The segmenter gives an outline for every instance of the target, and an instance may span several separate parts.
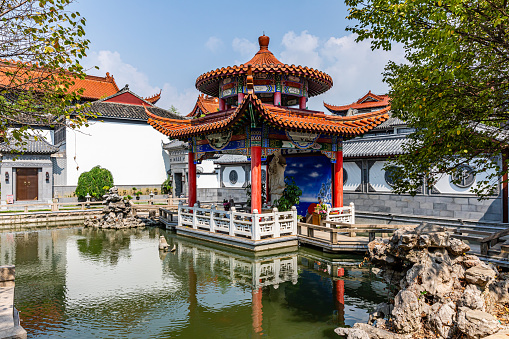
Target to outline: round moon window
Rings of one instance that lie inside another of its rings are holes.
[[[236,184],[238,181],[238,174],[236,170],[231,170],[229,174],[229,180],[232,185]]]
[[[452,174],[451,178],[454,184],[459,187],[462,188],[467,188],[471,186],[474,182],[475,180],[475,175],[474,171],[471,166],[463,165],[459,167],[458,167],[456,171]]]

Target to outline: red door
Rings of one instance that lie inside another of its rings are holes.
[[[27,200],[38,200],[38,168],[17,168],[16,171],[16,200],[20,201]]]

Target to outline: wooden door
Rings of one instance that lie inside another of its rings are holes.
[[[16,171],[16,200],[20,201],[25,200],[38,200],[38,168],[17,168]]]

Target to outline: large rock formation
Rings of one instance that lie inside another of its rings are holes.
[[[337,328],[336,333],[351,338],[383,338],[393,336],[394,338],[419,337],[450,338],[483,338],[502,330],[507,330],[494,315],[500,304],[509,302],[509,275],[501,275],[494,266],[484,263],[474,255],[466,255],[471,248],[462,241],[452,238],[442,227],[422,225],[414,229],[398,229],[391,238],[376,239],[368,244],[370,262],[382,269],[380,273],[387,283],[396,288],[394,299],[389,303],[380,304],[375,312],[371,314],[369,324],[357,324],[352,328]]]
[[[129,201],[122,198],[118,193],[118,189],[114,187],[109,189],[109,193],[103,196],[106,205],[103,209],[103,213],[101,217],[95,216],[86,218],[84,223],[85,227],[106,228],[111,228],[115,229],[139,227],[144,227],[145,223],[138,218],[133,216],[131,212],[131,207]]]

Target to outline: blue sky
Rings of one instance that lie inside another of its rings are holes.
[[[131,89],[142,96],[149,96],[162,90],[162,96],[157,105],[167,109],[172,104],[185,114],[191,110],[199,93],[194,86],[196,78],[201,74],[220,67],[243,63],[249,60],[258,50],[257,38],[264,32],[271,38],[269,49],[283,62],[316,68],[331,75],[334,81],[334,87],[323,95],[311,98],[308,104],[309,108],[324,111],[323,101],[334,104],[348,104],[362,96],[369,90],[381,94],[387,92],[387,87],[382,81],[383,69],[388,60],[403,61],[403,50],[398,46],[390,52],[376,51],[372,52],[368,42],[358,44],[354,42],[355,37],[344,29],[353,23],[346,21],[347,9],[344,2],[324,0],[312,1],[186,1],[80,0],[72,6],[87,19],[86,33],[92,44],[88,56],[83,62],[86,67],[99,66],[100,71],[90,70],[89,74],[104,75],[107,71],[114,76],[119,88],[128,83]]]

